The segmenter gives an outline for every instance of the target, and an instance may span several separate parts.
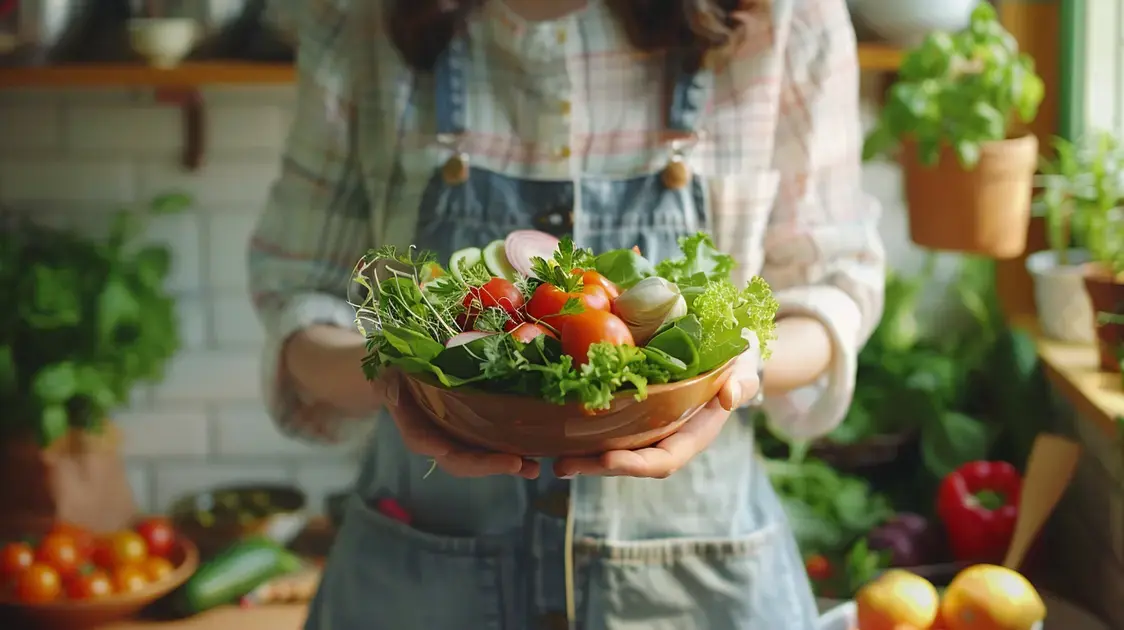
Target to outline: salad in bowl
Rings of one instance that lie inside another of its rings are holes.
[[[373,380],[389,369],[404,373],[407,388],[434,422],[460,440],[483,448],[528,456],[557,457],[645,447],[671,434],[717,394],[736,358],[748,351],[767,358],[778,305],[766,281],[756,276],[741,288],[733,283],[734,258],[719,252],[705,232],[681,239],[679,257],[652,263],[636,248],[594,253],[539,231],[519,230],[484,247],[458,250],[443,264],[430,252],[386,247],[370,251],[357,265],[357,325],[369,342],[364,371]]]

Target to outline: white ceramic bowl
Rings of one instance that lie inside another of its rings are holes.
[[[189,18],[137,18],[129,20],[128,26],[131,45],[136,52],[146,58],[152,66],[160,68],[171,68],[177,66],[193,49],[198,37],[198,26],[196,20]]]
[[[917,46],[931,31],[957,31],[967,27],[971,13],[980,0],[853,0],[851,4],[854,13],[862,23],[880,37],[892,43],[904,46]]]

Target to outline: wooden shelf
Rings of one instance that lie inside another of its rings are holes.
[[[295,78],[295,70],[291,64],[240,62],[200,62],[184,64],[173,69],[164,70],[141,64],[131,63],[103,64],[76,64],[56,66],[13,68],[0,67],[0,89],[29,88],[145,88],[188,88],[216,85],[242,84],[273,85],[292,83]]]
[[[883,71],[892,72],[899,69],[904,55],[903,51],[890,45],[878,43],[860,42],[858,47],[860,68],[864,70],[873,71]]]
[[[1121,375],[1101,372],[1098,367],[1098,351],[1091,345],[1063,343],[1044,338],[1039,332],[1037,322],[1022,318],[1013,323],[1015,327],[1028,331],[1036,338],[1039,356],[1045,368],[1046,375],[1060,394],[1070,402],[1079,414],[1094,422],[1115,439],[1118,434],[1117,419],[1124,418],[1124,392],[1121,381]]]

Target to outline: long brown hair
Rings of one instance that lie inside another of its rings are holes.
[[[622,24],[633,46],[640,50],[654,52],[682,48],[689,56],[689,63],[698,64],[711,51],[722,52],[734,49],[739,43],[739,25],[746,14],[766,0],[606,0],[612,12]],[[471,14],[488,0],[394,0],[388,4],[388,31],[394,44],[409,66],[421,72],[430,71],[453,37],[462,31]]]

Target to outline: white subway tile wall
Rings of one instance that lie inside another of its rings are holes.
[[[173,189],[189,191],[197,200],[191,213],[161,218],[151,226],[149,237],[171,243],[176,258],[169,286],[178,299],[184,347],[168,367],[166,381],[138,391],[132,404],[115,415],[125,432],[130,475],[141,507],[161,511],[181,493],[235,481],[283,481],[300,483],[310,494],[313,508],[321,508],[320,497],[349,485],[356,471],[361,440],[333,448],[310,446],[280,434],[263,412],[258,385],[259,352],[262,336],[246,295],[245,243],[276,172],[294,100],[293,88],[239,87],[209,90],[205,94],[207,128],[205,164],[197,173],[186,172],[178,162],[182,139],[179,111],[156,103],[149,92],[125,90],[0,92],[0,206],[33,213],[41,221],[99,233],[105,230],[109,211]],[[907,240],[896,166],[873,163],[864,176],[867,186],[884,204],[886,241],[897,264],[918,267]]]

